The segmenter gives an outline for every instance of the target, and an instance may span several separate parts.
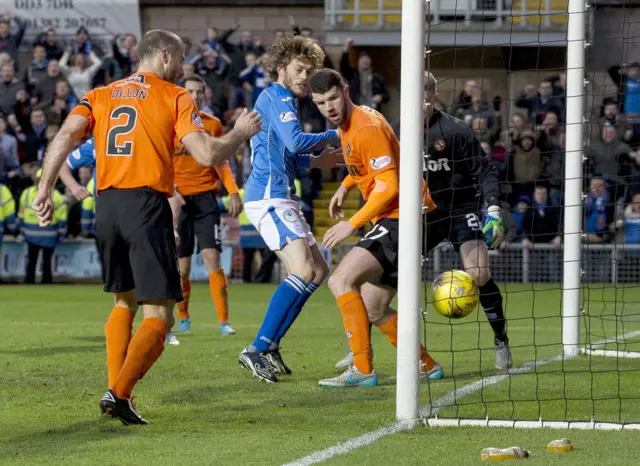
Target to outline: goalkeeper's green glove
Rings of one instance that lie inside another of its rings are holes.
[[[487,216],[482,231],[485,237],[486,242],[488,249],[495,249],[500,246],[500,245],[504,239],[504,230],[501,215],[501,208],[498,206],[490,206],[487,210]]]

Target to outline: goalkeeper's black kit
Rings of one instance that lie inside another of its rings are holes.
[[[444,112],[435,111],[424,130],[424,153],[423,174],[427,182],[437,209],[427,215],[427,249],[430,250],[443,240],[448,239],[457,250],[466,241],[483,238],[481,220],[482,201],[486,200],[489,206],[494,205],[499,206],[500,186],[497,170],[466,123]]]

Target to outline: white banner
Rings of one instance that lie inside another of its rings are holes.
[[[79,27],[84,27],[88,30],[92,43],[97,44],[105,53],[111,49],[109,43],[114,34],[133,33],[139,40],[141,36],[140,9],[138,0],[0,0],[0,14],[10,11],[19,19],[26,22],[27,26],[21,49],[23,51],[30,49],[34,39],[48,27],[55,27],[61,45],[66,46],[75,35]]]

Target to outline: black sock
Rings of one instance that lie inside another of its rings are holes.
[[[487,283],[479,288],[479,298],[481,306],[485,313],[494,332],[496,345],[498,342],[508,344],[508,339],[506,331],[506,322],[503,307],[503,300],[499,288],[492,278]]]

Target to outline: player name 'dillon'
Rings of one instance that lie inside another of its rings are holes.
[[[122,89],[115,89],[112,91],[111,98],[114,99],[123,99],[132,98],[144,100],[146,99],[149,91],[145,89],[129,88],[130,87]]]

